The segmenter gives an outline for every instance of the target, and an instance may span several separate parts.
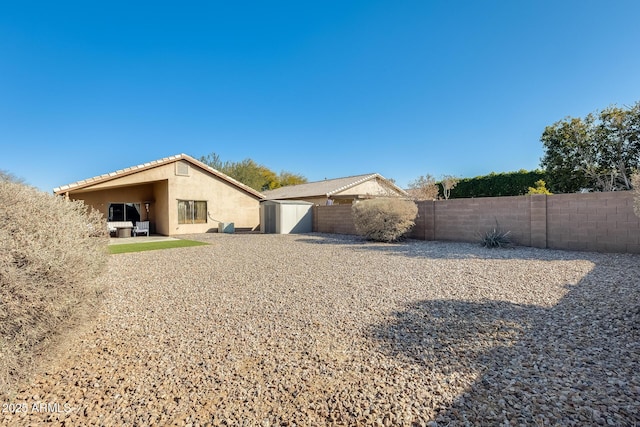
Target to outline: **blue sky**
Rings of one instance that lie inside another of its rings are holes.
[[[223,160],[240,161],[248,157],[276,171],[287,170],[305,175],[310,181],[373,172],[395,179],[401,187],[423,174],[468,176],[537,168],[543,152],[539,139],[544,127],[568,116],[582,116],[613,104],[628,106],[640,100],[640,2],[634,0],[424,1],[332,1],[86,2],[35,2],[27,1],[0,4],[0,166],[43,190],[182,152],[197,157],[216,151]]]

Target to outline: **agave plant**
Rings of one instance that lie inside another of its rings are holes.
[[[509,236],[510,235],[510,231],[505,232],[501,230],[496,220],[496,226],[492,230],[488,231],[483,235],[481,237],[481,246],[489,248],[499,248],[511,246],[512,242]]]

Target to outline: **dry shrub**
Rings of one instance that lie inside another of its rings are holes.
[[[408,192],[411,197],[415,200],[437,200],[439,196],[439,190],[438,186],[434,177],[429,174],[418,177],[417,179],[409,183],[409,187]]]
[[[97,301],[100,291],[95,280],[106,264],[106,244],[108,239],[105,224],[99,211],[91,211],[81,202],[71,202],[16,182],[0,179],[0,290],[0,395],[7,393],[20,381],[29,377],[33,370],[33,357],[57,337],[59,332],[69,327]]]
[[[399,239],[414,226],[418,210],[416,205],[413,201],[401,199],[381,198],[377,199],[371,199],[354,204],[352,208],[352,213],[356,229],[359,234],[370,240],[385,242],[393,242]]]

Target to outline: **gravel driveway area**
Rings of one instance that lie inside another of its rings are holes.
[[[92,322],[74,337],[67,352],[40,373],[3,408],[2,425],[149,425],[299,425],[441,425],[640,425],[640,255],[582,253],[524,248],[489,250],[472,244],[411,241],[393,245],[370,243],[353,236],[317,235],[204,234],[186,237],[211,243],[206,246],[112,255],[104,280],[108,287],[103,304]]]

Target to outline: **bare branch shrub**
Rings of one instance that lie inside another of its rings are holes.
[[[9,182],[20,183],[24,184],[24,180],[21,178],[8,171],[4,170],[0,170],[0,182]]]
[[[7,393],[19,382],[28,376],[34,355],[55,338],[60,330],[71,325],[97,301],[100,293],[95,280],[105,266],[107,253],[106,249],[107,237],[105,224],[99,211],[91,211],[81,202],[70,202],[61,197],[50,195],[28,186],[8,180],[0,180],[0,288],[0,394]]]
[[[449,199],[451,190],[458,184],[459,180],[457,177],[450,175],[444,175],[442,179],[441,184],[442,185],[444,198],[448,200]]]
[[[385,242],[392,242],[398,240],[415,225],[415,220],[418,210],[416,205],[413,201],[393,198],[381,198],[377,199],[371,199],[357,203],[352,206],[352,213],[357,233],[371,240]]]
[[[412,199],[420,201],[423,200],[434,200],[438,199],[439,190],[434,177],[429,174],[418,177],[417,179],[409,183],[409,187],[408,192]]]

